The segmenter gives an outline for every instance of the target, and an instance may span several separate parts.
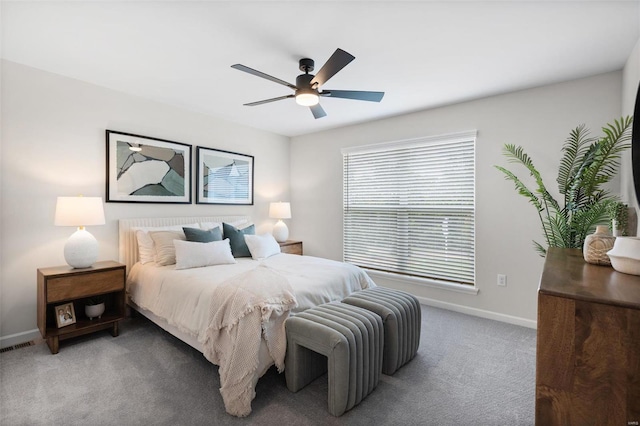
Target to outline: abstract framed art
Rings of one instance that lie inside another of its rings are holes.
[[[190,204],[192,199],[191,183],[192,145],[139,135],[106,130],[107,153],[106,202],[177,203]]]
[[[253,183],[254,161],[253,156],[202,147],[197,147],[197,188],[196,203],[203,204],[218,204],[253,205]]]

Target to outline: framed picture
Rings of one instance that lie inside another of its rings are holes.
[[[197,194],[196,203],[215,204],[253,205],[253,183],[254,161],[253,156],[207,148],[197,146]]]
[[[190,204],[192,199],[191,182],[192,146],[186,144],[160,139],[120,132],[106,130],[107,153],[106,202],[179,203]]]
[[[76,323],[76,317],[73,304],[72,302],[57,306],[53,309],[55,309],[55,314],[57,326],[59,328],[67,326]]]

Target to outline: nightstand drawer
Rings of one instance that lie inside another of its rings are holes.
[[[90,275],[73,275],[49,279],[47,286],[47,303],[85,297],[115,291],[119,291],[124,289],[124,275],[122,269],[118,269],[99,272],[95,272]]]

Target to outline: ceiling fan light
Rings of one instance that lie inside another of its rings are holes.
[[[299,105],[306,106],[313,106],[318,104],[319,102],[319,97],[317,94],[313,93],[301,93],[296,95],[296,101]]]

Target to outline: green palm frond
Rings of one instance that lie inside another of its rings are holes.
[[[524,196],[529,199],[529,202],[533,204],[539,212],[543,209],[542,205],[540,201],[536,195],[524,185],[525,184],[511,172],[503,167],[497,166],[493,166],[497,169],[501,171],[505,174],[505,179],[513,181],[515,185],[515,187],[519,194]]]
[[[570,224],[576,232],[576,235],[579,236],[578,241],[583,242],[586,236],[594,232],[597,225],[605,223],[608,221],[607,209],[609,204],[608,202],[597,202],[578,212],[573,216]]]
[[[630,131],[632,120],[629,116],[620,120],[615,120],[614,124],[609,124],[601,129],[605,135],[593,144],[594,148],[593,160],[585,170],[583,176],[585,187],[585,192],[590,193],[599,190],[601,185],[610,181],[617,173],[620,163],[620,159],[623,152],[630,148],[629,140],[631,136]]]
[[[607,208],[616,199],[605,186],[617,174],[623,152],[629,148],[630,133],[632,117],[624,117],[602,128],[603,136],[599,138],[590,138],[588,129],[582,124],[571,131],[562,148],[562,156],[556,180],[560,194],[564,195],[564,206],[560,205],[548,191],[542,178],[531,159],[522,147],[511,144],[504,144],[503,153],[509,162],[520,164],[526,168],[536,184],[535,190],[531,190],[515,173],[503,167],[494,166],[513,182],[518,193],[526,198],[537,209],[544,237],[548,247],[582,248],[586,236],[594,231],[596,225],[606,223],[608,219]],[[533,241],[534,248],[540,255],[545,256],[547,249],[540,243]]]
[[[541,257],[545,257],[546,256],[546,252],[547,250],[539,243],[535,241],[533,241],[534,249],[539,253]]]
[[[583,158],[589,146],[595,139],[589,137],[589,132],[583,124],[572,130],[562,149],[564,153],[559,168],[557,181],[560,194],[566,194],[580,166],[579,159]]]
[[[547,190],[543,180],[539,172],[538,172],[529,156],[525,153],[522,147],[511,144],[506,144],[503,149],[503,152],[510,162],[516,162],[525,166],[529,171],[531,176],[535,179],[537,186],[536,192],[541,196],[541,203],[550,205],[554,208],[559,209],[559,204],[551,194]]]

